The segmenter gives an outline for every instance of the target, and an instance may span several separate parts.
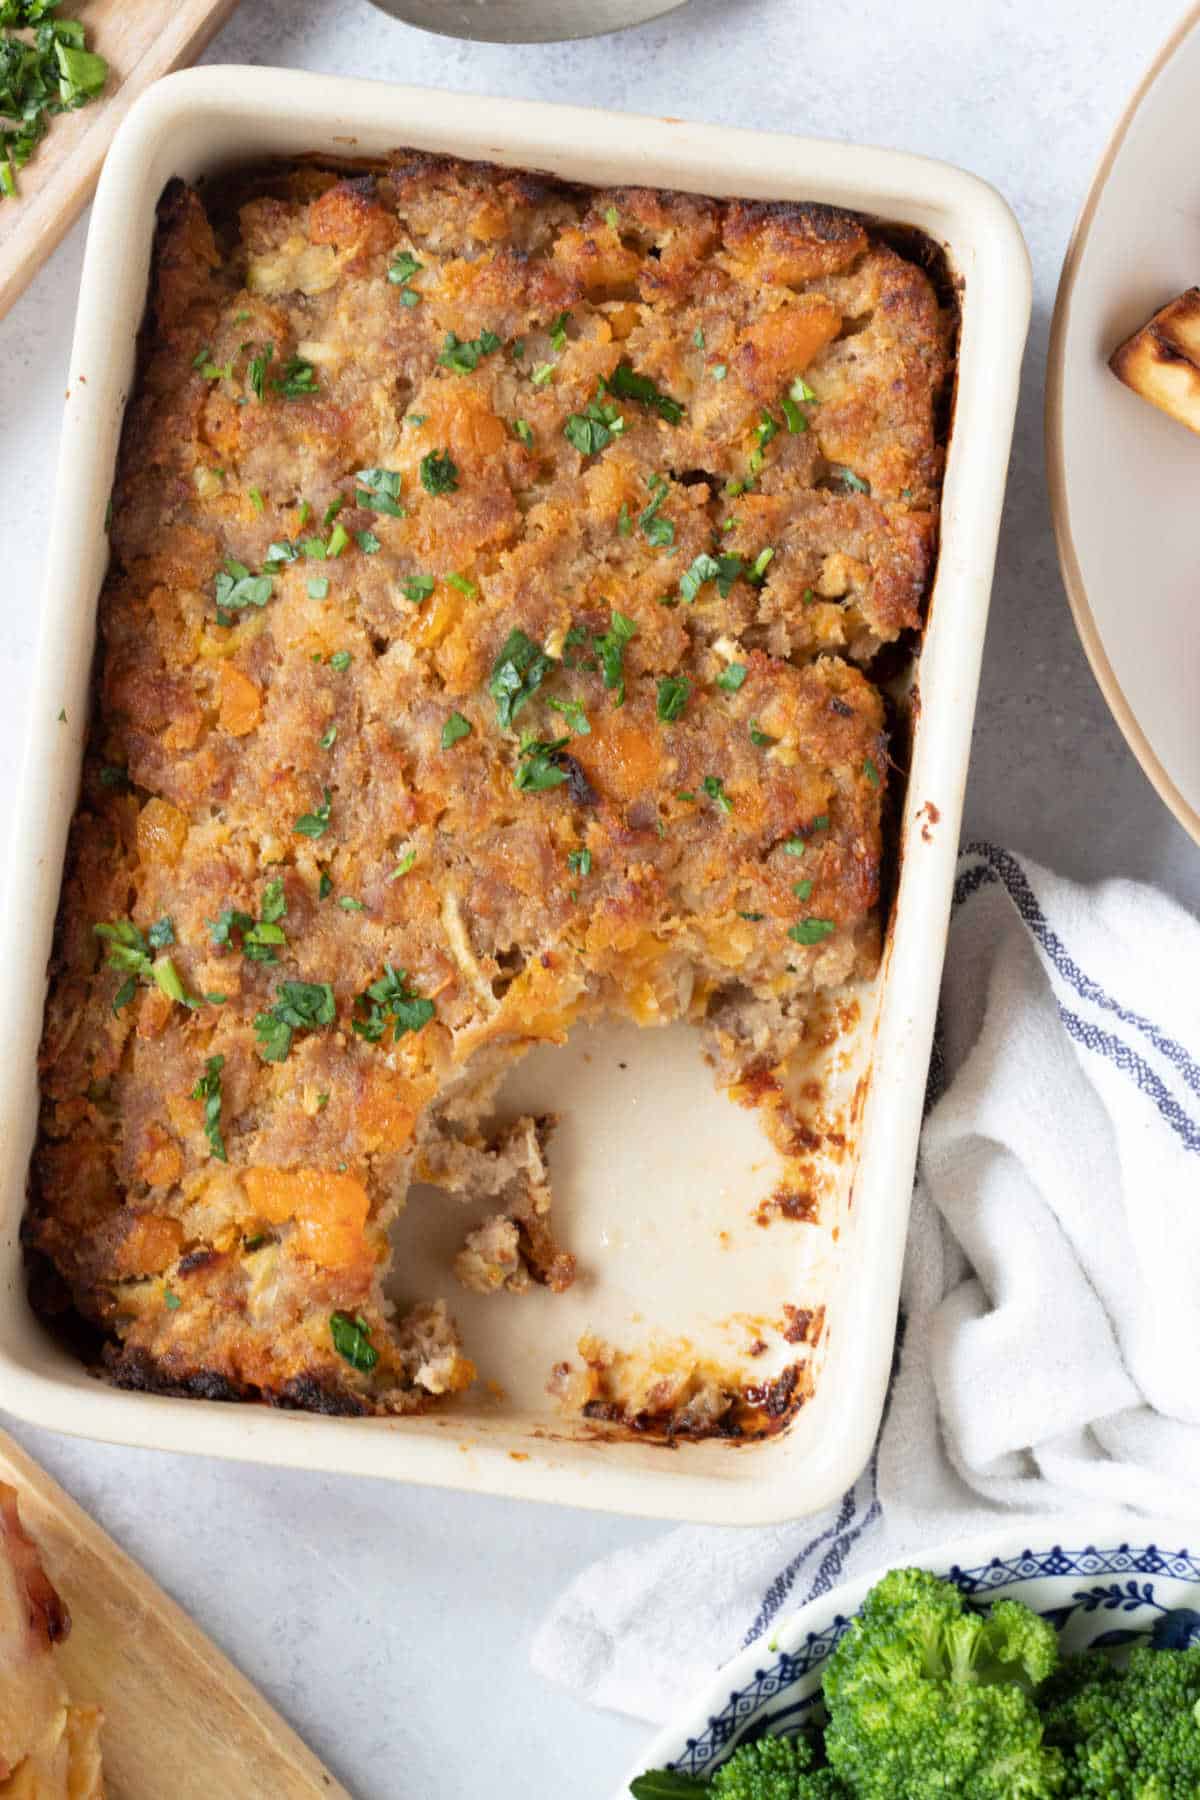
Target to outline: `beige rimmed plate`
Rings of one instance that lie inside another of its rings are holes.
[[[1195,7],[1175,31],[1145,74],[1102,157],[1065,258],[1051,334],[1046,407],[1047,457],[1052,511],[1065,583],[1084,648],[1115,718],[1148,777],[1183,827],[1200,843],[1200,438],[1133,395],[1106,368],[1112,349],[1171,298],[1200,279],[1200,8]]]

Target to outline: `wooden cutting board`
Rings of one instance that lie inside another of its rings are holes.
[[[237,0],[77,0],[60,8],[64,17],[77,17],[87,27],[87,46],[107,59],[111,72],[103,94],[82,109],[54,118],[26,168],[18,173],[18,195],[0,200],[0,317],[6,312],[73,223],[94,191],[103,159],[117,127],[138,95],[158,77],[193,60],[234,10]]]
[[[108,1800],[254,1800],[352,1800],[350,1796],[289,1727],[186,1615],[69,1497],[8,1435],[0,1430],[0,1478],[17,1488],[22,1521],[39,1546],[47,1572],[71,1612],[72,1630],[59,1653],[72,1701],[99,1704],[106,1714],[102,1740]]]

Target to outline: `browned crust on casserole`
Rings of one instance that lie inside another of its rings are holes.
[[[865,667],[881,645],[918,625],[933,562],[941,462],[936,422],[952,327],[926,275],[855,218],[828,210],[626,189],[600,192],[439,158],[401,154],[376,174],[345,179],[312,166],[251,177],[208,198],[175,183],[162,200],[148,315],[117,470],[92,732],[66,866],[41,1055],[43,1110],[25,1232],[32,1257],[52,1264],[69,1304],[103,1333],[110,1376],[125,1385],[344,1412],[410,1412],[468,1383],[473,1373],[443,1302],[415,1295],[398,1315],[384,1296],[389,1223],[414,1179],[496,1199],[495,1229],[459,1268],[491,1286],[567,1285],[574,1261],[551,1235],[537,1121],[490,1125],[492,1095],[515,1056],[609,1010],[650,1026],[682,1016],[710,1025],[724,1080],[753,1086],[785,1151],[797,1131],[768,1074],[805,1032],[813,998],[873,972],[878,956],[881,819],[888,774],[884,704]],[[148,969],[109,969],[95,925],[129,920],[144,937],[166,919],[177,1000]],[[488,684],[514,630],[554,658],[542,686],[506,725]],[[296,1026],[283,1060],[265,1060],[261,1026],[286,981],[331,990],[331,1017]],[[368,990],[392,968],[433,1016],[397,1015],[372,1039]],[[284,907],[272,962],[247,955],[247,924],[213,937],[223,913],[261,922],[272,883]],[[218,612],[217,580],[231,560],[271,586]],[[564,427],[592,406],[620,429],[585,454]],[[219,1056],[219,1160],[197,1084]],[[681,579],[706,555],[730,560],[688,600]],[[666,405],[622,393],[621,367],[652,383]],[[662,718],[662,681],[687,682],[679,716]],[[636,627],[618,658],[604,648],[618,614]],[[359,1334],[357,1359],[334,1342],[333,1316]],[[772,1422],[788,1411],[772,1388],[758,1407]],[[399,514],[373,476],[400,477]],[[404,254],[420,267],[388,279]]]

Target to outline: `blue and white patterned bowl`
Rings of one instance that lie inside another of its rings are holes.
[[[1053,1622],[1068,1653],[1096,1646],[1147,1644],[1163,1649],[1200,1645],[1200,1554],[1179,1547],[1184,1527],[1145,1521],[1131,1537],[1128,1526],[1096,1534],[1095,1527],[1052,1520],[952,1545],[906,1559],[955,1582],[966,1595],[985,1601],[1006,1597],[1022,1601]],[[814,1600],[726,1665],[705,1693],[650,1744],[618,1793],[628,1800],[628,1781],[646,1769],[663,1767],[702,1778],[714,1771],[740,1742],[770,1733],[791,1733],[810,1720],[818,1702],[825,1661],[883,1569]]]

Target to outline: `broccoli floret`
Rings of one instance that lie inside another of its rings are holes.
[[[900,1570],[880,1581],[833,1653],[823,1684],[830,1717],[825,1740],[829,1763],[858,1800],[927,1800],[931,1795],[974,1800],[1045,1800],[1063,1791],[1063,1763],[1059,1752],[1043,1746],[1041,1721],[1029,1695],[1057,1666],[1057,1644],[1053,1628],[1016,1602],[1003,1602],[983,1617],[966,1612],[959,1590],[921,1570]]]
[[[708,1792],[714,1800],[852,1800],[849,1791],[829,1769],[814,1767],[816,1758],[811,1740],[804,1736],[791,1738],[767,1737],[739,1746],[728,1761],[714,1773]]]
[[[1066,1797],[1103,1796],[1105,1800],[1189,1800],[1200,1794],[1200,1648],[1168,1651],[1137,1647],[1123,1670],[1100,1651],[1088,1652],[1067,1662],[1041,1696],[1047,1742],[1060,1748],[1067,1768]]]
[[[820,1748],[806,1735],[791,1738],[767,1737],[739,1746],[706,1785],[693,1778],[651,1771],[630,1784],[634,1800],[685,1800],[692,1795],[698,1800],[854,1800],[853,1794],[828,1767],[816,1767]]]

